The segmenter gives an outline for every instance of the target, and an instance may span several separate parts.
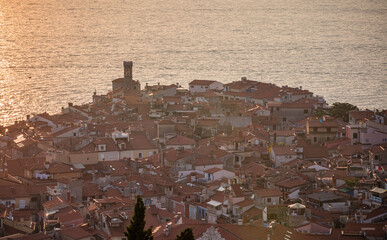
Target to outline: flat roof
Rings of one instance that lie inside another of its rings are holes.
[[[223,203],[214,200],[210,200],[212,201],[207,202],[207,204],[215,207],[219,206]]]

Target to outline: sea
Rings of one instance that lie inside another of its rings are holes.
[[[70,102],[77,104],[90,103],[93,92],[104,94],[112,88],[111,81],[123,76],[123,61],[134,61],[133,76],[143,84],[167,84],[178,83],[185,87],[194,79],[216,80],[225,83],[239,80],[245,75],[248,79],[295,87],[301,86],[326,99],[328,103],[347,102],[362,108],[376,109],[387,108],[387,0],[179,0],[0,0],[0,125],[8,125],[16,121],[25,119],[27,114],[47,112],[56,113]]]

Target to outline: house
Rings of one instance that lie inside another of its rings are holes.
[[[301,98],[296,101],[292,102],[269,102],[266,107],[270,109],[271,115],[275,116],[279,116],[282,124],[294,123],[307,117],[313,114],[314,110],[317,106],[317,100],[312,99],[308,98]]]
[[[206,92],[209,90],[223,90],[223,84],[219,82],[211,80],[194,80],[189,83],[189,90],[191,94],[199,92]]]
[[[190,150],[187,150],[170,148],[165,151],[163,157],[163,162],[164,166],[168,166],[173,167],[173,169],[180,171],[181,170],[190,170],[192,169],[192,165],[191,161],[195,158],[196,155]]]
[[[1,229],[7,229],[11,228],[12,230],[16,230],[16,231],[30,234],[35,231],[39,230],[37,226],[37,218],[33,210],[29,209],[16,210],[12,208],[7,208],[0,218],[0,223],[2,223],[2,225],[0,225]]]
[[[365,220],[364,218],[364,223],[372,223],[383,222],[387,220],[387,206],[381,206],[375,209],[366,214]]]
[[[57,197],[59,197],[62,199],[66,199],[69,201],[74,201],[78,203],[82,203],[83,198],[82,194],[83,192],[82,190],[83,180],[77,180],[65,178],[61,179],[59,179],[56,186],[47,186],[47,190],[48,198],[51,200]]]
[[[196,142],[194,139],[190,138],[180,135],[176,135],[176,136],[169,139],[165,142],[165,146],[168,150],[170,148],[179,149],[191,149],[195,146]]]
[[[216,160],[209,156],[195,156],[195,157],[192,162],[192,169],[203,172],[208,169],[215,168],[223,169],[223,163],[217,160]]]
[[[208,223],[216,223],[217,219],[222,213],[222,203],[214,200],[211,200],[206,203],[207,205],[207,219]]]
[[[208,182],[215,181],[222,179],[232,179],[235,177],[235,173],[233,172],[228,171],[224,169],[216,168],[218,167],[214,167],[209,169],[204,170],[205,176],[205,178]]]
[[[68,164],[54,162],[48,165],[47,174],[49,174],[51,179],[58,180],[64,178],[70,179],[75,178],[80,178],[82,175],[82,171],[77,169],[73,166]]]
[[[309,194],[306,197],[307,203],[311,205],[311,206],[315,206],[317,208],[322,208],[324,203],[331,203],[344,202],[345,200],[344,196],[338,195],[329,191],[320,191],[322,192],[317,192]]]
[[[280,189],[281,192],[291,193],[298,189],[299,189],[307,185],[307,181],[302,179],[294,178],[289,178],[291,179],[286,179],[286,180],[275,183],[275,186]]]
[[[43,203],[43,209],[44,213],[43,218],[43,228],[46,232],[51,233],[56,226],[66,227],[79,225],[83,223],[83,220],[85,215],[85,209],[83,205],[66,201],[57,197],[52,200]]]
[[[369,151],[369,162],[372,167],[373,165],[373,170],[377,169],[382,165],[387,165],[387,144],[383,144],[385,145],[375,146],[370,148]]]
[[[263,207],[269,205],[277,205],[282,203],[283,199],[283,194],[280,190],[276,189],[256,189],[258,190],[254,190],[255,201],[258,206],[262,206]]]
[[[224,87],[224,91],[227,92],[240,92],[238,93],[246,92],[251,88],[254,86],[258,85],[259,83],[255,81],[247,80],[247,78],[246,77],[242,77],[240,81],[234,81],[230,83],[225,84]]]
[[[93,143],[95,147],[95,151],[98,152],[98,161],[106,161],[119,160],[120,158],[120,149],[114,141],[113,139],[108,137],[109,138],[98,138],[94,139]]]
[[[38,141],[32,138],[28,137],[25,136],[21,134],[22,135],[17,136],[15,140],[13,140],[14,144],[13,145],[12,152],[12,156],[13,158],[32,157],[38,155],[41,151],[41,150],[38,146]]]
[[[88,231],[80,226],[77,226],[68,228],[64,229],[61,229],[61,231],[59,233],[61,239],[64,240],[84,240],[95,239],[99,239],[103,237],[103,234],[99,233],[96,232],[98,231]]]
[[[167,119],[165,119],[160,121],[159,121],[157,125],[157,135],[160,140],[161,141],[165,141],[165,137],[169,135],[176,135],[176,129],[175,127],[176,123],[171,120]]]
[[[297,154],[296,149],[294,146],[273,146],[271,149],[270,154],[270,158],[272,162],[275,167],[278,167],[285,163],[287,163],[296,159],[297,158]]]
[[[349,123],[355,125],[361,125],[368,121],[372,120],[371,121],[375,120],[375,114],[373,111],[369,110],[351,110],[353,111],[349,111]]]
[[[371,203],[371,206],[376,208],[386,204],[387,202],[387,190],[380,188],[376,187],[372,189],[371,189],[369,193],[370,193],[369,199]]]
[[[323,144],[328,141],[332,140],[338,137],[339,137],[339,128],[340,126],[337,121],[331,118],[327,117],[324,117],[321,119],[308,118],[308,119],[306,123],[306,133],[307,139],[311,144],[318,145]]]
[[[322,160],[330,157],[327,147],[323,146],[311,145],[306,145],[302,147],[303,151],[303,159],[306,160],[312,161],[321,164]]]
[[[296,134],[294,130],[285,130],[279,131],[281,130],[274,130],[276,131],[271,131],[269,132],[270,138],[270,143],[272,143],[280,145],[290,145],[294,144],[295,140]]]
[[[171,97],[176,95],[178,86],[174,84],[166,86],[162,86],[158,84],[159,85],[150,86],[146,85],[145,90],[148,90],[148,94],[148,95],[154,99],[158,99],[166,97]],[[149,90],[147,89],[151,89]]]
[[[0,188],[1,189],[0,194],[0,204],[5,205],[3,206],[9,207],[14,206],[16,210],[21,209],[29,208],[30,207],[31,199],[30,193],[28,190],[27,186],[19,184],[8,184],[6,185],[1,185]]]
[[[138,159],[152,156],[157,153],[158,149],[151,141],[147,135],[143,133],[132,133],[129,137],[129,142],[125,145],[126,149],[122,147],[120,150],[120,159]]]

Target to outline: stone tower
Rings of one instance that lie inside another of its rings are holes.
[[[133,79],[132,70],[133,66],[133,62],[131,61],[125,61],[123,62],[124,68],[124,86],[128,88],[129,89],[133,89],[132,83]]]

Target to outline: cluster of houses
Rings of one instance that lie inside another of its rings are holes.
[[[124,233],[133,215],[136,197],[140,194],[146,206],[146,228],[152,226],[153,239],[173,239],[187,227],[192,227],[195,239],[369,239],[387,239],[387,162],[387,111],[355,110],[349,112],[349,122],[327,116],[315,117],[315,111],[320,108],[329,108],[324,99],[301,87],[282,86],[250,80],[245,77],[227,84],[208,80],[193,80],[186,89],[177,83],[169,85],[147,85],[142,88],[140,82],[133,79],[132,62],[124,62],[124,77],[112,81],[113,90],[103,95],[93,94],[91,103],[83,105],[68,104],[59,114],[36,114],[6,127],[0,127],[0,239],[120,239],[126,239]]]

